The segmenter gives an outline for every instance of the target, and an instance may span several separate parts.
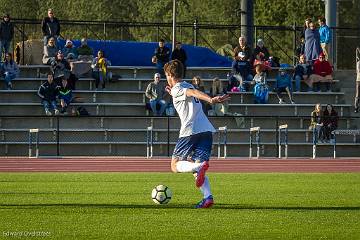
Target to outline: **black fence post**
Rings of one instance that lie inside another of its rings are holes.
[[[276,116],[276,120],[275,133],[276,151],[276,156],[279,156],[279,135],[278,131],[279,123],[279,116]]]
[[[23,21],[22,28],[22,65],[26,64],[25,63],[24,59],[25,51],[25,43],[24,45],[25,41],[25,24]]]
[[[60,119],[59,121],[60,117],[58,116],[56,116],[57,124],[57,131],[56,135],[57,147],[57,156],[60,156],[60,147],[59,136],[59,132],[60,126],[59,128]]]
[[[170,116],[167,116],[167,156],[170,157]]]
[[[197,38],[198,34],[198,21],[196,18],[193,24],[193,45],[196,46],[198,45],[198,36]]]
[[[297,64],[296,63],[296,59],[297,55],[296,57],[297,39],[296,26],[296,22],[294,22],[293,28],[294,32],[293,39],[293,65]]]

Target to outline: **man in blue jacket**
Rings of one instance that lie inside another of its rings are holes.
[[[320,42],[323,52],[325,56],[325,60],[329,61],[328,60],[328,58],[329,44],[331,40],[330,31],[329,27],[326,24],[326,19],[323,17],[319,17],[318,22],[320,26],[319,30],[320,38]]]

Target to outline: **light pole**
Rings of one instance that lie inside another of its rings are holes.
[[[172,52],[175,48],[176,34],[176,0],[173,0],[173,24],[172,29],[173,27],[172,32]]]

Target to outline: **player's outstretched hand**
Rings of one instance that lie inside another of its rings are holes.
[[[171,87],[167,85],[165,88],[165,90],[170,96],[171,94]]]
[[[213,97],[212,99],[212,103],[219,103],[224,102],[230,100],[230,96],[229,94],[225,94],[225,95]]]

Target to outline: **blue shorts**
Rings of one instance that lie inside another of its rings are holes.
[[[204,161],[208,161],[211,155],[212,143],[212,132],[204,132],[186,137],[179,138],[175,147],[173,154],[173,158],[177,158],[180,160],[186,160],[189,155],[192,154],[191,159],[194,161],[198,161],[202,162]]]

